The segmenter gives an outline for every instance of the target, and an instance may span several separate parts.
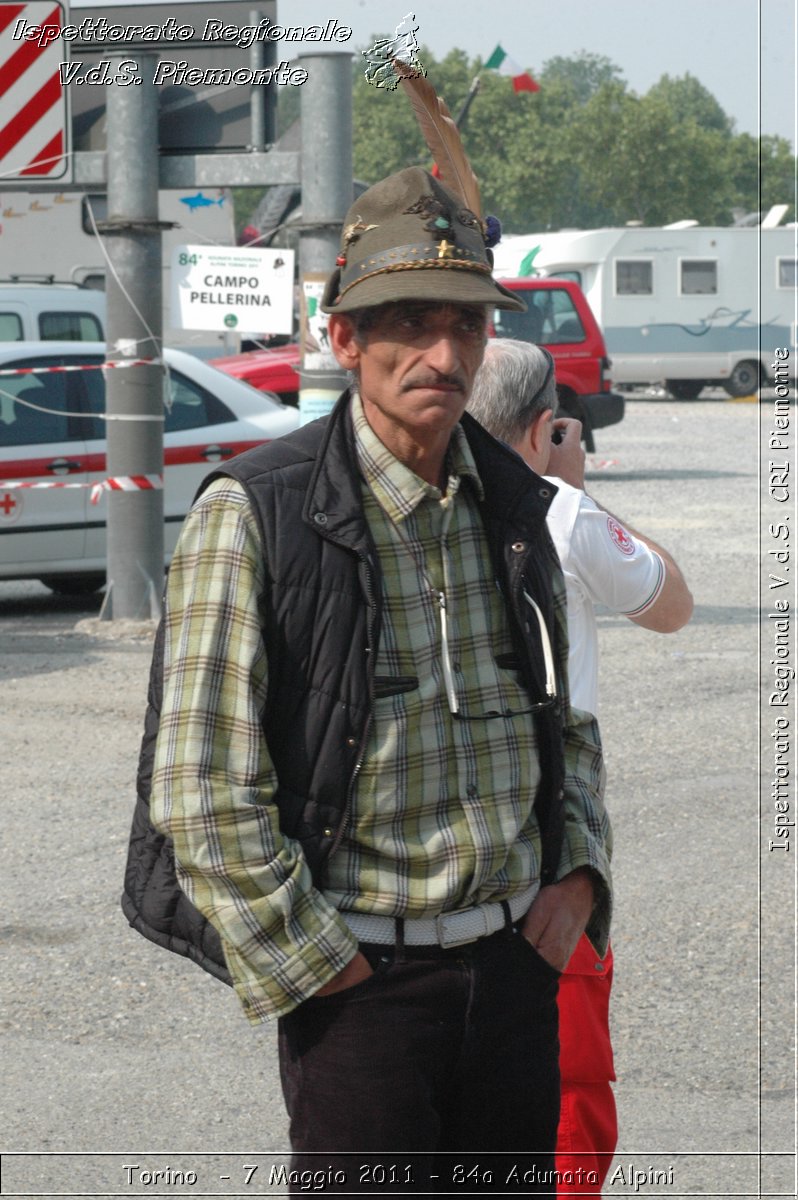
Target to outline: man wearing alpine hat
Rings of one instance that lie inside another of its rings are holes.
[[[565,588],[544,520],[554,487],[542,479],[530,489],[529,468],[463,413],[483,354],[489,311],[524,305],[493,281],[482,218],[427,171],[413,166],[362,193],[347,215],[336,267],[323,297],[332,348],[354,380],[329,416],[227,463],[210,477],[186,522],[169,574],[164,627],[163,696],[151,794],[152,822],[172,839],[181,889],[220,935],[226,966],[246,1015],[253,1024],[278,1017],[282,1083],[290,1121],[294,1171],[342,1171],[351,1191],[508,1190],[527,1192],[555,1192],[551,1173],[559,1109],[556,998],[558,976],[585,927],[599,949],[607,945],[610,906],[609,827],[601,802],[601,752],[596,729],[568,706]]]

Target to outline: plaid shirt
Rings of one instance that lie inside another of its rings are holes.
[[[353,414],[364,509],[383,571],[383,622],[376,671],[378,699],[345,833],[328,863],[324,894],[314,887],[299,846],[280,832],[273,797],[277,781],[262,733],[268,667],[256,599],[262,590],[263,570],[256,519],[239,484],[221,479],[210,486],[188,517],[168,577],[163,705],[152,786],[151,819],[173,838],[181,887],[220,931],[234,984],[250,1021],[281,1015],[311,995],[353,958],[357,943],[338,914],[339,909],[404,917],[432,916],[487,900],[507,899],[537,879],[540,847],[533,803],[539,775],[534,722],[524,715],[484,719],[490,711],[523,713],[530,700],[513,673],[496,662],[512,648],[505,609],[494,582],[490,556],[476,504],[483,490],[464,435],[458,425],[450,442],[446,496],[397,461],[373,434],[354,396]],[[608,880],[606,817],[601,804],[601,754],[593,724],[570,726],[566,749],[566,839],[559,874],[589,864]],[[466,721],[451,719],[442,670],[440,611],[435,590],[446,593],[450,653],[459,707]],[[609,895],[607,887],[593,917],[593,938],[606,941]],[[564,589],[556,593],[564,624]]]

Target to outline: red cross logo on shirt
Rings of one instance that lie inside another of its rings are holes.
[[[635,544],[632,538],[626,530],[612,517],[608,517],[607,525],[610,536],[613,542],[623,555],[632,556],[635,552]]]

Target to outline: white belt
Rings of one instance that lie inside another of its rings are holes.
[[[405,918],[404,923],[404,941],[406,945],[437,945],[446,948],[467,944],[500,930],[506,924],[505,907],[499,902],[486,902],[466,909],[443,913],[434,918]],[[343,911],[340,914],[353,934],[362,942],[391,945],[396,943],[396,918]],[[539,882],[535,883],[509,900],[511,920],[515,923],[526,913],[539,889]]]

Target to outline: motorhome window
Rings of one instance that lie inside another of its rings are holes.
[[[781,288],[795,289],[797,276],[796,269],[796,258],[778,258],[778,287]]]
[[[713,260],[681,260],[681,293],[685,295],[698,294],[717,294],[718,288],[718,279],[717,262]]]
[[[17,313],[0,313],[0,342],[20,341],[23,340],[23,332],[21,319]]]
[[[46,312],[39,315],[39,335],[41,340],[88,341],[100,341],[103,337],[103,331],[99,321],[92,313],[76,312]]]
[[[644,260],[615,260],[616,295],[653,295],[653,262]]]

